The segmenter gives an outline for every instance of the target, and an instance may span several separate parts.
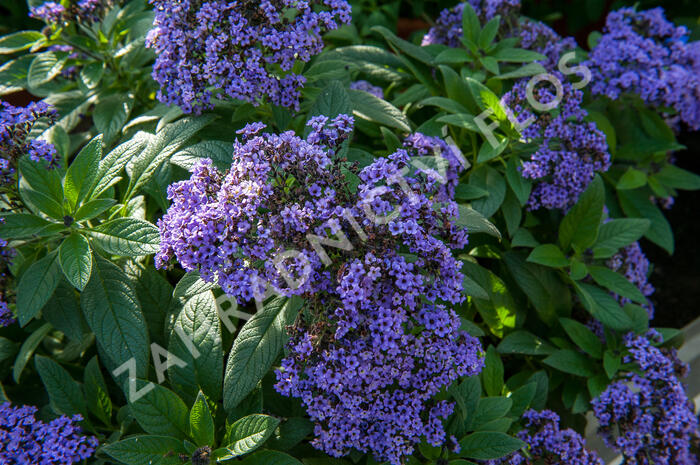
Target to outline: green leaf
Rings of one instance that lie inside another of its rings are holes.
[[[363,91],[350,89],[347,91],[351,102],[354,114],[363,119],[407,132],[411,131],[410,124],[407,118],[400,110],[390,103],[373,95]]]
[[[63,183],[64,193],[72,208],[80,204],[91,190],[97,173],[100,160],[102,156],[102,136],[98,135],[93,139],[83,148],[72,162],[67,171]]]
[[[146,185],[155,174],[157,169],[186,143],[196,133],[214,120],[215,116],[211,115],[184,118],[172,123],[168,124],[149,139],[148,144],[141,153],[129,161],[130,173],[131,180],[128,191],[129,196],[133,195]]]
[[[536,247],[530,254],[526,261],[550,267],[563,267],[568,266],[569,260],[557,246],[553,244],[544,244]]]
[[[176,437],[182,440],[189,435],[189,420],[188,409],[182,400],[174,393],[168,389],[158,384],[151,384],[153,388],[144,393],[140,398],[129,402],[130,411],[143,430],[150,434]],[[143,389],[143,385],[146,381],[138,380],[138,390]]]
[[[61,273],[58,258],[58,253],[53,252],[32,264],[23,274],[17,287],[17,293],[16,302],[18,319],[21,326],[25,325],[37,315],[49,300],[54,292],[61,278]]]
[[[531,182],[523,177],[520,172],[520,168],[522,164],[520,160],[514,157],[510,157],[507,163],[506,172],[506,178],[510,186],[517,198],[521,206],[525,206],[529,199],[532,186]]]
[[[453,384],[448,391],[455,398],[458,409],[461,413],[464,420],[465,428],[470,428],[481,396],[481,384],[478,376],[473,376],[467,378],[459,384]]]
[[[309,419],[302,417],[290,417],[279,426],[279,433],[275,433],[274,437],[269,440],[268,447],[274,449],[284,451],[289,450],[300,443],[306,438],[312,434],[314,429],[314,425]]]
[[[130,96],[123,94],[115,94],[98,101],[93,112],[93,120],[98,132],[102,133],[105,141],[111,141],[121,132],[124,125],[127,121],[131,112],[135,100]]]
[[[449,124],[457,127],[469,130],[469,131],[481,133],[479,127],[475,121],[475,116],[467,113],[461,113],[457,114],[454,114],[438,117],[436,122]]]
[[[346,114],[350,115],[353,109],[352,103],[348,94],[344,86],[337,79],[329,82],[321,92],[314,102],[309,113],[309,117],[320,115],[324,115],[332,118],[340,114]],[[310,126],[306,133],[310,132]]]
[[[20,187],[19,192],[22,199],[30,210],[37,214],[43,213],[57,220],[61,220],[64,216],[64,212],[61,204],[44,193],[30,189]]]
[[[474,61],[472,57],[467,50],[459,48],[447,48],[440,53],[435,57],[435,61],[437,65],[444,64],[460,64]]]
[[[488,191],[481,189],[469,184],[459,183],[455,188],[455,200],[464,200],[468,201],[487,196],[489,195]]]
[[[451,113],[460,113],[467,114],[468,110],[462,105],[458,102],[449,98],[441,97],[437,96],[434,96],[421,100],[418,105],[425,106],[435,106]],[[451,50],[458,50],[456,49],[448,49]]]
[[[74,232],[61,243],[59,250],[59,261],[64,274],[70,283],[78,289],[82,291],[90,278],[92,267],[92,256],[90,246],[88,240],[81,234]]]
[[[61,179],[58,170],[48,170],[43,164],[32,161],[27,155],[20,158],[18,166],[21,179],[20,187],[29,187],[30,189],[44,194],[53,200],[60,204],[64,197]]]
[[[481,460],[488,460],[500,458],[518,450],[526,446],[525,442],[500,432],[476,432],[467,436],[459,441],[461,448],[459,456],[469,458]]]
[[[634,168],[629,168],[621,177],[618,182],[616,188],[622,190],[626,190],[635,189],[646,185],[647,181],[647,174]]]
[[[534,306],[539,317],[550,326],[554,324],[558,315],[565,315],[569,314],[571,307],[570,291],[555,271],[539,265],[527,262],[520,253],[508,252],[504,256],[505,263],[516,282],[525,293]],[[514,241],[517,237],[517,232]]]
[[[20,31],[2,37],[0,40],[0,55],[9,54],[25,50],[30,48],[37,42],[45,39],[45,37],[40,31]]]
[[[455,224],[463,227],[467,229],[468,233],[472,234],[481,233],[485,233],[501,240],[501,236],[500,232],[493,223],[486,219],[486,217],[476,210],[462,205],[458,205],[459,209],[459,218],[456,219]]]
[[[149,222],[134,218],[117,218],[101,224],[88,231],[90,235],[100,247],[108,253],[116,255],[135,257],[156,253],[159,249],[159,233],[157,228]]]
[[[186,453],[181,440],[171,437],[165,436],[142,435],[138,436],[133,436],[114,443],[103,446],[101,450],[113,458],[126,465],[182,465],[182,461],[178,455]]]
[[[32,62],[28,71],[27,82],[30,89],[36,89],[52,80],[59,75],[65,63],[65,59],[61,59],[58,52],[47,51],[36,56]]]
[[[291,456],[282,452],[270,450],[259,450],[248,456],[241,462],[241,465],[304,465],[302,462]],[[338,465],[343,465],[339,463]]]
[[[482,50],[488,48],[495,39],[499,29],[500,25],[500,17],[501,16],[497,15],[487,22],[487,23],[481,31],[478,38],[478,42],[479,46]]]
[[[198,271],[193,271],[185,274],[176,285],[173,294],[173,298],[177,298],[188,299],[198,294],[214,289],[217,285],[214,283],[208,283],[202,280]]]
[[[505,181],[498,171],[489,166],[485,165],[472,171],[468,182],[478,188],[485,190],[489,192],[489,196],[484,198],[479,199],[472,201],[472,207],[488,218],[497,212],[505,198],[506,190],[506,185]]]
[[[117,176],[130,160],[135,157],[145,147],[148,142],[147,137],[138,137],[140,133],[132,139],[121,144],[108,153],[100,162],[95,178],[97,182],[88,198],[94,198],[100,195],[121,178]]]
[[[253,316],[241,329],[234,343],[227,363],[224,382],[224,405],[226,410],[230,411],[247,396],[267,372],[282,348],[287,338],[285,327],[293,322],[302,304],[299,298],[288,299],[276,296],[264,308]]]
[[[531,333],[524,330],[518,330],[507,335],[499,344],[497,348],[498,352],[505,354],[511,354],[513,353],[531,355],[549,355],[554,353],[557,349],[547,341]]]
[[[522,62],[522,63],[546,60],[547,57],[539,53],[528,50],[516,48],[506,48],[498,50],[494,53],[491,56],[499,61],[516,62]]]
[[[517,69],[510,72],[504,73],[494,77],[494,78],[499,80],[521,78],[519,77],[526,77],[546,73],[547,71],[541,64],[537,63],[528,63],[523,66]]]
[[[618,355],[614,355],[610,350],[606,350],[603,356],[603,364],[605,372],[609,379],[613,379],[622,364],[622,358]]]
[[[571,350],[565,349],[557,351],[543,360],[543,363],[565,373],[571,374],[576,376],[587,377],[594,376],[596,372],[594,365],[591,360],[581,353]]]
[[[183,367],[173,365],[169,367],[168,372],[173,388],[186,394],[186,398],[194,398],[200,389],[212,399],[216,401],[221,400],[221,389],[223,378],[223,360],[222,337],[219,318],[217,314],[217,306],[212,292],[203,292],[190,297],[176,317],[174,328],[170,335],[168,350],[187,364]],[[199,356],[194,356],[178,332],[185,334],[199,353]]]
[[[537,389],[537,384],[533,382],[530,382],[513,391],[510,397],[512,400],[512,406],[508,414],[513,417],[519,418],[530,406],[535,396]]]
[[[661,210],[655,205],[651,201],[643,189],[632,191],[617,191],[621,206],[626,216],[634,218],[645,218],[651,221],[651,225],[644,235],[648,239],[663,248],[671,255],[674,250],[674,240],[673,233],[669,224]]]
[[[630,317],[624,311],[616,300],[605,291],[596,286],[584,283],[575,283],[574,286],[584,306],[591,314],[595,318],[601,322],[606,326],[617,331],[625,331],[633,328],[633,323]]]
[[[80,79],[83,84],[89,89],[94,89],[98,85],[102,78],[104,74],[105,68],[105,64],[102,62],[93,62],[84,66],[80,71]]]
[[[45,305],[42,311],[42,318],[50,323],[58,330],[62,332],[70,339],[75,342],[83,341],[86,336],[91,332],[85,320],[80,307],[78,297],[73,286],[66,279],[61,279],[49,302]]]
[[[0,363],[11,359],[15,357],[18,351],[19,344],[9,340],[9,339],[0,336]]]
[[[482,384],[488,396],[496,396],[500,395],[504,385],[504,369],[503,364],[495,348],[491,344],[486,351],[485,364],[481,372]]]
[[[111,425],[112,404],[106,383],[100,370],[99,363],[96,355],[88,363],[85,368],[84,375],[84,383],[85,399],[89,410],[107,426]]]
[[[669,163],[668,163],[663,166],[660,172],[655,174],[654,178],[665,185],[676,189],[687,190],[696,190],[700,189],[700,176]]]
[[[272,434],[277,427],[280,421],[273,417],[267,415],[253,414],[240,419],[233,424],[227,434],[228,439],[230,442],[226,447],[230,452],[232,457],[237,457],[251,452],[261,446]]]
[[[624,218],[622,219],[613,219],[601,225],[598,237],[593,247],[596,258],[606,258],[613,255],[617,250],[630,244],[638,240],[648,229],[651,223],[649,220],[637,218]]]
[[[434,61],[432,55],[422,48],[398,37],[385,27],[377,25],[372,27],[371,30],[382,35],[387,42],[397,49],[409,56],[429,66],[434,66]]]
[[[605,287],[616,294],[641,304],[646,304],[647,300],[636,285],[628,281],[626,277],[606,267],[600,266],[589,266],[588,269],[590,274],[598,285]]]
[[[504,332],[515,327],[518,316],[518,310],[513,299],[504,282],[497,276],[488,270],[476,264],[469,261],[463,261],[463,266],[462,271],[469,276],[482,288],[488,293],[490,299],[480,299],[474,296],[473,300],[479,313],[492,332],[499,337],[503,337]]]
[[[18,239],[36,234],[52,223],[34,214],[26,213],[11,213],[2,216],[2,222],[0,222],[0,238],[7,240]]]
[[[134,289],[129,279],[124,272],[111,262],[95,254],[92,275],[81,296],[81,306],[87,322],[94,333],[98,344],[113,366],[117,367],[133,358],[135,360],[137,377],[145,378],[149,362],[149,339],[145,321]]]
[[[52,359],[44,356],[37,355],[35,358],[35,365],[49,396],[52,409],[56,414],[71,416],[78,414],[82,415],[83,418],[87,418],[87,409],[84,397],[79,385],[74,381],[66,370]]]
[[[216,140],[206,140],[185,148],[172,156],[170,163],[182,167],[190,172],[198,162],[205,158],[210,158],[218,170],[224,171],[230,168],[233,160],[233,144],[229,142]]]
[[[602,357],[602,343],[592,331],[584,325],[574,320],[561,317],[560,322],[565,331],[577,346],[593,357],[599,359]]]
[[[205,397],[201,391],[200,391],[189,415],[190,428],[192,436],[198,446],[210,446],[214,445],[214,440],[215,428],[213,419]]]
[[[579,250],[583,250],[589,247],[595,243],[602,218],[603,208],[605,197],[605,191],[602,179],[597,175],[562,221],[559,228],[559,241],[563,250],[567,250],[571,244]]]
[[[473,7],[469,4],[465,2],[462,18],[462,23],[463,37],[473,43],[478,41],[481,31],[481,23]]]
[[[478,429],[485,424],[491,422],[504,416],[510,411],[513,403],[512,399],[504,397],[489,397],[481,398],[478,403],[474,419],[471,428]]]
[[[13,378],[15,382],[19,384],[21,375],[27,363],[34,353],[39,345],[52,329],[51,324],[46,323],[32,333],[22,344],[15,360],[13,367]]]
[[[96,217],[103,213],[116,204],[116,200],[112,199],[95,199],[85,203],[79,208],[75,214],[74,220],[77,222],[85,221]]]

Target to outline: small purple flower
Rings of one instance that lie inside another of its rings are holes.
[[[264,0],[260,2],[216,0],[207,1],[199,0],[152,0],[156,14],[154,27],[147,36],[147,46],[153,48],[157,56],[152,76],[160,85],[158,99],[165,104],[178,104],[185,113],[197,113],[212,107],[211,99],[228,97],[258,104],[265,98],[277,105],[298,108],[301,88],[305,82],[304,77],[291,71],[296,60],[307,62],[323,48],[322,33],[350,22],[350,5],[342,0],[314,0],[308,1],[286,0],[276,1]]]
[[[377,97],[377,98],[384,99],[384,94],[382,88],[378,86],[373,85],[367,81],[363,80],[359,80],[351,83],[350,85],[350,89],[359,90],[367,92]]]
[[[666,108],[671,108],[676,112],[668,118],[678,118],[693,130],[700,129],[700,74],[700,41],[688,42],[689,31],[684,27],[676,27],[664,17],[663,8],[637,12],[632,8],[623,8],[608,14],[604,33],[590,53],[589,58],[585,63],[592,71],[591,89],[594,94],[603,95],[617,101],[622,94],[636,94],[647,104],[666,112]]]
[[[12,407],[10,403],[5,403],[0,406],[0,463],[7,464],[15,464],[68,465],[80,462],[92,456],[98,445],[97,437],[91,436],[83,436],[81,428],[76,424],[82,420],[81,415],[76,415],[71,418],[64,416],[58,417],[47,424],[33,417],[38,410],[32,406]]]
[[[619,380],[613,383],[597,398],[592,401],[593,411],[599,423],[599,432],[608,446],[623,453],[624,465],[649,465],[663,463],[685,465],[697,464],[699,458],[692,453],[693,443],[700,441],[700,428],[692,406],[679,379],[687,374],[688,367],[678,359],[675,349],[662,349],[657,347],[662,341],[661,335],[653,329],[641,337],[629,332],[623,339],[628,353],[623,359],[624,364],[634,364],[635,368]]]
[[[501,459],[489,461],[489,465],[530,465],[541,464],[592,465],[603,465],[603,462],[595,452],[586,448],[585,439],[578,433],[571,429],[562,430],[559,425],[560,417],[554,412],[547,409],[540,412],[529,410],[522,415],[525,422],[525,428],[518,433],[517,437],[528,444],[527,454],[519,451]]]

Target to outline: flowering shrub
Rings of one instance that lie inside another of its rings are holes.
[[[674,8],[602,10],[603,31],[585,36],[575,25],[595,20],[594,7],[579,15],[569,6],[555,26],[536,18],[556,17],[557,2],[474,0],[466,2],[349,2],[332,0],[207,1],[201,0],[31,2],[17,23],[37,26],[0,37],[0,374],[0,464],[207,465],[238,462],[257,465],[604,464],[618,456],[625,465],[687,465],[700,461],[700,430],[679,349],[683,335],[653,319],[675,313],[663,299],[652,257],[674,252],[676,242],[667,215],[681,191],[700,189],[700,176],[685,169],[689,134],[698,129],[698,32],[681,25]],[[595,434],[610,450],[596,450]]]

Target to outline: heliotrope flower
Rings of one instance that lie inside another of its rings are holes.
[[[383,100],[384,96],[383,89],[380,87],[372,84],[367,81],[363,80],[359,80],[351,83],[350,85],[350,89],[361,90],[369,93]]]
[[[179,105],[186,113],[197,112],[210,107],[212,95],[222,98],[227,96],[257,104],[266,97],[276,105],[297,108],[304,77],[291,71],[295,61],[307,62],[323,48],[322,33],[350,22],[350,5],[343,0],[314,0],[308,1],[290,0],[270,1],[183,0],[175,2],[170,0],[152,0],[156,13],[154,25],[147,38],[147,46],[155,50],[157,57],[152,76],[160,84],[158,98],[163,103]]]
[[[341,160],[338,150],[352,130],[352,118],[342,114],[331,120],[321,115],[308,122],[312,129],[305,140],[289,132],[278,134],[263,133],[264,124],[249,124],[234,145],[234,160],[228,173],[219,173],[207,159],[196,166],[191,179],[172,185],[168,192],[173,204],[159,223],[162,248],[155,259],[160,268],[173,256],[186,270],[199,270],[205,280],[218,282],[226,293],[244,301],[263,295],[268,285],[281,295],[302,295],[306,302],[293,327],[288,356],[283,360],[276,387],[282,394],[299,397],[316,423],[314,445],[332,455],[344,455],[354,448],[372,453],[397,465],[423,436],[434,445],[447,441],[441,422],[453,411],[451,403],[432,401],[433,395],[459,377],[479,373],[483,359],[479,342],[460,330],[460,320],[449,306],[463,301],[461,263],[451,252],[462,249],[467,241],[466,231],[454,224],[459,208],[447,194],[461,167],[444,145],[446,165],[442,178],[430,164],[413,164],[414,159],[426,161],[441,144],[422,135],[413,135],[399,151],[362,169]]]
[[[562,430],[559,425],[560,417],[554,412],[547,409],[540,412],[529,410],[522,415],[525,422],[525,428],[518,433],[517,437],[528,444],[527,452],[518,451],[501,459],[489,461],[489,465],[530,465],[541,464],[592,465],[603,465],[603,462],[595,452],[586,448],[585,439],[577,432],[569,428]]]
[[[634,242],[614,255],[606,262],[608,267],[623,274],[627,280],[636,286],[645,297],[649,297],[653,294],[655,289],[648,280],[650,263],[643,252],[638,242]],[[645,307],[649,314],[649,318],[652,319],[654,314],[654,309],[653,305],[650,301]],[[631,301],[623,297],[618,297],[620,301],[623,305]]]
[[[661,463],[687,465],[698,463],[698,458],[691,453],[691,446],[700,440],[700,432],[692,404],[689,400],[679,379],[687,374],[688,367],[678,359],[675,349],[661,349],[655,346],[662,342],[661,334],[651,329],[647,334],[638,336],[632,333],[627,334],[623,341],[629,353],[623,359],[624,364],[634,364],[635,368],[622,379],[613,383],[597,398],[592,401],[593,411],[600,425],[599,432],[608,446],[622,452],[624,465],[649,465]]]
[[[586,65],[591,69],[593,78],[591,88],[594,94],[604,95],[615,100],[625,93],[636,94],[647,104],[663,111],[668,107],[672,108],[679,119],[693,129],[700,130],[700,42],[688,42],[689,31],[684,27],[676,27],[664,17],[663,8],[637,12],[632,8],[623,8],[608,14],[604,33],[590,53]]]
[[[421,45],[440,44],[455,48],[461,46],[461,39],[463,35],[462,23],[462,19],[465,3],[461,3],[450,9],[446,9],[441,12],[434,25],[423,38]],[[488,21],[498,14],[503,17],[510,16],[514,16],[519,12],[521,5],[521,0],[468,0],[468,2],[473,8],[482,21],[482,23]]]
[[[502,101],[522,128],[521,135],[523,141],[535,150],[523,163],[522,176],[535,182],[528,204],[528,209],[547,208],[569,209],[578,199],[579,195],[585,191],[597,172],[607,171],[610,166],[610,156],[605,136],[594,123],[585,121],[587,113],[581,106],[583,93],[564,80],[561,74],[555,73],[562,83],[561,92],[561,100],[554,111],[537,112],[526,98],[527,81],[523,80],[516,83],[510,91],[505,94]],[[556,90],[549,84],[540,84],[532,92],[540,104],[546,105],[556,100]]]
[[[56,118],[56,111],[43,102],[34,102],[25,107],[15,107],[6,102],[0,102],[0,183],[7,184],[13,181],[18,159],[27,153],[30,159],[37,162],[41,161],[46,162],[49,169],[56,166],[58,162],[57,152],[53,145],[43,140],[27,138],[36,121],[42,118],[47,118],[51,122]]]
[[[82,418],[79,414],[72,417],[61,416],[47,423],[37,420],[34,416],[38,409],[32,406],[13,407],[9,402],[0,405],[0,463],[7,464],[27,465],[31,464],[50,465],[67,465],[79,462],[92,456],[98,445],[97,437],[89,436],[84,436],[81,429],[77,424]]]
[[[64,22],[77,20],[82,21],[94,21],[99,19],[99,14],[113,5],[113,0],[80,0],[78,1],[71,1],[67,8],[64,2],[59,2],[49,1],[30,9],[30,16],[43,21],[49,24],[60,24]]]

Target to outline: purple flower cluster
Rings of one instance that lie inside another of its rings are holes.
[[[56,115],[55,111],[43,102],[34,102],[25,107],[15,107],[3,101],[0,105],[0,154],[0,184],[8,184],[13,182],[17,160],[26,153],[34,161],[38,162],[43,161],[47,162],[49,168],[55,167],[58,161],[56,150],[54,146],[46,141],[35,139],[28,140],[28,136],[36,121],[41,118],[47,118],[52,122]]]
[[[529,160],[523,163],[522,174],[525,179],[532,179],[535,183],[527,207],[532,210],[543,207],[549,209],[567,209],[571,207],[593,179],[596,172],[604,172],[610,168],[610,158],[605,136],[594,123],[584,121],[587,114],[581,107],[583,93],[564,81],[561,88],[561,101],[554,112],[548,111],[536,113],[527,100],[527,82],[523,80],[516,83],[512,89],[504,95],[503,102],[521,128],[522,141],[535,147]],[[551,85],[541,85],[534,88],[533,95],[539,104],[546,105],[556,101],[557,95]]]
[[[636,370],[628,374],[625,379],[613,383],[597,398],[592,401],[593,409],[600,425],[599,431],[608,446],[618,450],[624,455],[624,465],[649,465],[663,463],[681,465],[697,464],[699,457],[694,456],[691,451],[692,444],[700,439],[698,419],[679,379],[687,374],[688,367],[679,360],[674,349],[661,349],[655,346],[662,342],[661,334],[651,329],[647,334],[639,336],[630,333],[625,336],[624,343],[630,353],[623,358],[624,363],[634,364]]]
[[[76,423],[83,419],[79,414],[71,418],[64,416],[55,419],[47,424],[33,417],[38,410],[32,406],[12,407],[10,403],[5,403],[0,406],[0,463],[18,465],[67,465],[79,462],[92,456],[98,445],[97,438],[90,436],[83,436],[80,428]]]
[[[303,76],[289,71],[297,60],[307,62],[323,48],[321,33],[335,29],[342,23],[349,23],[351,8],[345,0],[265,0],[261,1],[191,0],[152,0],[156,13],[154,25],[147,38],[147,45],[155,50],[157,57],[152,76],[160,85],[158,96],[160,102],[179,105],[187,114],[211,107],[212,88],[232,98],[257,104],[266,96],[276,105],[298,108],[300,91],[305,81]],[[224,98],[221,93],[216,93],[217,98]]]
[[[446,9],[441,12],[434,25],[423,38],[421,45],[443,44],[453,48],[461,46],[461,39],[463,35],[462,23],[462,19],[465,3],[461,3],[450,9]],[[468,0],[468,2],[479,16],[482,22],[488,21],[498,14],[503,17],[516,15],[519,11],[521,6],[521,0]]]
[[[284,394],[301,398],[316,425],[314,445],[336,457],[355,447],[397,464],[424,435],[434,445],[446,441],[441,421],[452,412],[452,404],[431,401],[435,394],[458,377],[478,374],[483,363],[479,341],[460,331],[460,319],[444,305],[462,302],[460,263],[451,252],[465,247],[467,232],[453,223],[459,208],[448,196],[450,181],[456,180],[457,165],[450,163],[440,180],[433,169],[411,163],[433,154],[438,142],[422,135],[413,135],[390,157],[380,159],[360,171],[356,165],[342,161],[337,152],[352,130],[352,118],[341,114],[332,120],[320,115],[308,122],[312,129],[305,140],[289,132],[278,135],[261,132],[265,125],[254,123],[241,130],[242,139],[234,143],[234,163],[225,175],[217,171],[208,160],[196,165],[191,179],[170,186],[172,205],[160,222],[161,250],[155,259],[161,268],[174,256],[186,270],[199,270],[204,280],[217,281],[226,293],[244,301],[262,296],[269,285],[281,295],[303,295],[307,304],[293,328],[289,351],[278,374],[277,389]],[[452,152],[444,145],[446,160]]]
[[[488,465],[520,465],[549,464],[585,465],[603,465],[603,462],[596,453],[586,448],[585,439],[578,433],[571,429],[561,430],[559,424],[560,418],[555,412],[547,410],[540,411],[528,410],[522,415],[525,422],[525,428],[518,433],[517,437],[527,443],[529,447],[527,454],[520,451],[498,460],[490,461]]]
[[[442,139],[437,137],[427,136],[421,133],[413,133],[404,139],[403,148],[410,157],[410,164],[426,173],[430,177],[425,181],[430,184],[425,186],[426,192],[435,192],[434,200],[438,202],[448,201],[454,199],[455,189],[459,181],[459,175],[466,163],[458,147],[449,145]]]
[[[638,94],[647,104],[661,109],[669,107],[674,109],[681,121],[694,130],[700,129],[700,107],[697,103],[700,99],[700,42],[687,42],[689,31],[684,27],[676,27],[664,17],[662,7],[639,12],[631,8],[623,8],[608,15],[604,33],[590,54],[586,65],[591,69],[593,77],[591,90],[595,94],[604,95],[615,100],[625,93]]]
[[[532,20],[525,18],[520,18],[518,25],[517,34],[521,39],[520,46],[525,49],[537,52],[547,56],[546,60],[537,61],[549,71],[553,71],[557,70],[559,61],[565,53],[577,50],[577,44],[574,38],[570,37],[563,38],[547,25],[541,22]]]
[[[638,242],[634,242],[621,250],[610,258],[607,262],[607,266],[614,271],[619,271],[626,277],[628,281],[635,285],[645,297],[651,296],[655,290],[651,283],[648,282],[649,270],[650,263],[644,254]],[[652,319],[654,314],[654,308],[651,302],[645,306],[649,314],[649,318]],[[629,302],[629,299],[622,297],[618,298],[623,305]]]
[[[383,99],[384,97],[383,89],[381,87],[373,85],[367,81],[363,80],[359,80],[351,83],[350,85],[350,89],[359,90],[367,92],[377,97],[378,98]]]
[[[81,0],[73,2],[66,8],[63,3],[59,3],[52,1],[47,2],[37,7],[30,8],[30,16],[43,21],[49,24],[60,24],[65,22],[77,20],[84,21],[93,21],[99,18],[98,13],[105,10],[113,4],[112,0]]]

